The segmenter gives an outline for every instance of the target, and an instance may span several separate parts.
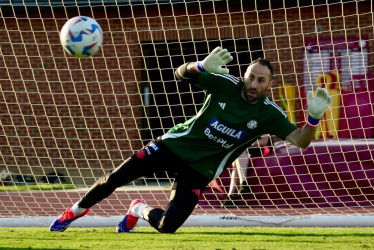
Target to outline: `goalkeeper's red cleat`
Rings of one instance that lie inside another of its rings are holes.
[[[118,233],[130,232],[133,231],[133,230],[137,223],[139,219],[132,210],[133,210],[134,206],[140,203],[144,204],[143,203],[141,200],[137,199],[135,200],[133,200],[127,213],[122,221],[118,223],[116,229]]]
[[[64,232],[73,221],[77,219],[86,215],[89,211],[89,209],[87,209],[82,213],[76,216],[75,216],[70,207],[68,207],[66,211],[61,214],[59,218],[58,218],[52,223],[50,227],[50,231],[55,231]]]

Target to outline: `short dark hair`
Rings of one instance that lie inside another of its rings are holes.
[[[264,66],[268,67],[268,68],[270,72],[270,80],[274,79],[273,78],[273,71],[274,73],[273,67],[270,61],[266,59],[260,57],[253,61],[252,62],[250,65],[252,65],[258,63]]]

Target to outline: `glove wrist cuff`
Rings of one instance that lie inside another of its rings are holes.
[[[316,119],[310,116],[310,113],[307,120],[307,125],[313,128],[316,128],[318,126],[320,119]]]
[[[202,61],[199,61],[195,64],[194,69],[195,71],[199,73],[201,72],[205,72],[206,71],[203,66],[202,63]]]

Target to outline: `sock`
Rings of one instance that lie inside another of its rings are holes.
[[[82,213],[87,209],[85,208],[80,208],[78,204],[78,202],[76,202],[71,208],[70,210],[74,213],[75,217],[76,216]]]
[[[149,222],[149,214],[152,209],[153,209],[153,208],[149,206],[147,207],[143,210],[143,219]]]
[[[136,216],[134,217],[145,219],[144,217],[144,213],[143,213],[145,209],[149,207],[150,206],[144,203],[139,203],[132,207],[132,209],[130,211],[131,215]]]

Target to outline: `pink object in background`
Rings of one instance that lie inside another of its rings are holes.
[[[373,110],[374,96],[374,76],[370,74],[365,75],[357,75],[353,77],[350,87],[346,90],[342,90],[342,105],[340,119],[340,126],[339,137],[344,138],[373,138],[374,122]]]

